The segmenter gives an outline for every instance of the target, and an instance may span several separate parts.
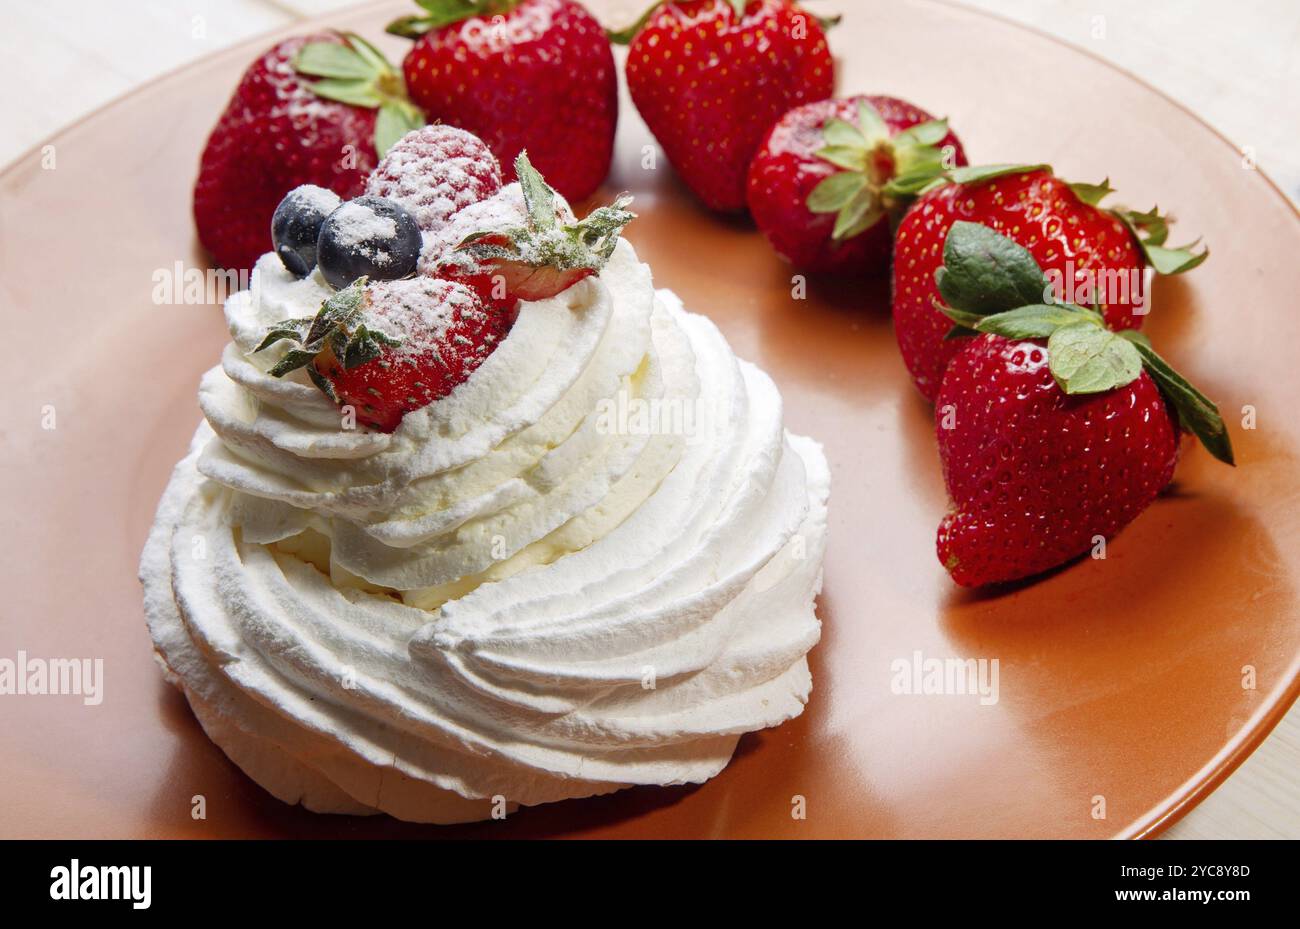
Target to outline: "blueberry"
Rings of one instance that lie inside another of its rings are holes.
[[[373,280],[394,280],[406,277],[415,271],[422,244],[421,234],[415,219],[398,203],[382,197],[367,195],[345,202],[329,215],[321,227],[317,244],[318,263],[323,276],[335,289],[342,289],[358,278],[366,276]]]
[[[271,231],[274,248],[286,268],[297,277],[305,277],[317,263],[317,241],[322,223],[341,203],[340,197],[332,191],[313,185],[302,185],[289,192],[282,200],[274,212]]]

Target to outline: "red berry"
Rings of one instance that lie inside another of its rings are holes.
[[[424,232],[435,232],[444,226],[456,212],[497,192],[501,186],[501,169],[494,155],[479,138],[461,129],[445,125],[429,125],[408,134],[391,147],[368,180],[366,193],[396,201],[406,208]]]
[[[1113,329],[1140,328],[1145,317],[1134,309],[1144,305],[1142,274],[1145,263],[1141,249],[1127,226],[1111,213],[1081,200],[1070,186],[1043,168],[968,184],[947,184],[920,197],[906,213],[896,233],[893,261],[893,315],[895,332],[904,361],[917,386],[928,399],[934,400],[948,363],[964,347],[963,339],[943,339],[953,322],[933,306],[940,298],[933,273],[942,265],[945,239],[954,221],[963,220],[984,224],[1028,249],[1045,273],[1056,272],[1064,280],[1070,273],[1078,283],[1114,281],[1121,292],[1107,294],[1104,286],[1094,290],[1107,325]]]
[[[635,216],[628,208],[631,198],[625,195],[608,205],[599,207],[579,222],[530,163],[527,154],[521,154],[515,164],[520,183],[463,210],[442,232],[430,237],[421,260],[421,272],[461,282],[478,292],[484,301],[512,308],[518,300],[533,301],[552,297],[601,270],[616,246],[623,227]]]
[[[312,92],[292,65],[295,54],[308,42],[344,43],[336,34],[290,38],[271,49],[248,68],[208,140],[203,153],[194,192],[194,214],[200,242],[219,265],[232,269],[251,269],[257,258],[271,247],[270,226],[275,208],[289,191],[306,183],[328,188],[346,199],[360,194],[377,157],[373,143],[376,111],[323,99]]]
[[[752,217],[778,254],[802,271],[868,273],[886,267],[892,243],[889,218],[884,215],[865,231],[838,239],[832,237],[836,222],[835,212],[811,212],[808,204],[810,195],[824,180],[846,169],[815,155],[828,144],[822,130],[831,117],[856,125],[859,121],[859,102],[868,103],[879,115],[890,138],[911,127],[931,121],[933,117],[916,106],[896,98],[873,95],[808,103],[790,110],[771,128],[750,165],[747,184],[747,201]],[[868,152],[870,184],[877,189],[900,172],[891,142],[883,139]],[[957,137],[949,131],[934,147],[946,156],[938,166],[952,167],[966,165],[965,153]]]
[[[381,431],[393,432],[404,415],[442,398],[467,379],[510,331],[506,316],[485,306],[474,292],[457,283],[420,276],[407,280],[374,282],[366,286],[363,322],[369,328],[401,341],[396,347],[384,346],[375,359],[346,370],[327,345],[313,363],[316,371],[330,383],[338,403],[355,407],[358,422]]]
[[[438,272],[449,278],[459,281],[477,292],[486,300],[512,305],[518,301],[537,301],[557,295],[582,280],[596,273],[596,267],[558,268],[544,264],[533,264],[521,259],[497,257],[477,261],[467,269],[453,264],[444,264]],[[476,245],[506,250],[512,249],[510,236],[498,233],[490,233],[477,240]]]
[[[404,58],[403,69],[410,97],[432,118],[473,132],[488,145],[504,168],[505,180],[514,180],[511,166],[520,151],[526,149],[536,166],[565,197],[575,201],[592,194],[608,174],[617,117],[617,84],[612,53],[603,28],[581,5],[571,0],[524,0],[493,5],[498,14],[484,19],[477,15],[424,32]],[[410,34],[399,20],[389,30]]]
[[[728,211],[743,210],[746,205],[746,178],[751,160],[768,128],[792,107],[831,96],[835,69],[823,31],[816,17],[788,0],[751,0],[739,18],[729,0],[680,0],[659,5],[630,43],[626,67],[628,87],[636,107],[686,185],[710,208]]]
[[[1128,385],[1097,394],[1066,395],[1048,368],[1048,351],[1040,341],[1012,341],[993,334],[964,340],[943,379],[936,403],[937,435],[944,476],[952,505],[937,533],[937,556],[958,584],[972,586],[1009,581],[1041,573],[1093,549],[1098,537],[1109,538],[1145,509],[1171,480],[1177,457],[1178,429],[1156,384],[1145,371]]]

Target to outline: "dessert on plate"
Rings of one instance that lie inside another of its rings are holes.
[[[273,220],[274,248],[257,261],[250,289],[233,295],[224,307],[232,339],[199,386],[203,421],[165,491],[140,565],[149,626],[166,678],[182,689],[208,735],[249,775],[279,799],[329,813],[388,813],[406,820],[445,823],[487,818],[500,809],[602,794],[633,785],[699,784],[723,770],[742,735],[799,715],[812,688],[806,656],[820,636],[813,603],[820,588],[830,474],[819,444],[784,430],[780,392],[761,370],[735,357],[716,327],[661,289],[620,231],[632,215],[624,198],[579,220],[521,156],[511,185],[483,144],[464,131],[432,125],[408,134],[379,162],[362,196],[346,201],[318,188],[302,187],[286,197]]]

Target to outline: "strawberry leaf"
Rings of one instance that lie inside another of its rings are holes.
[[[932,146],[903,146],[894,148],[894,156],[898,175],[911,177],[923,175],[929,180],[942,175],[945,169],[943,150]]]
[[[894,138],[895,145],[902,146],[934,146],[948,134],[949,128],[946,119],[926,121],[910,127],[897,134]]]
[[[602,265],[612,256],[622,230],[635,216],[628,208],[633,200],[629,194],[621,194],[613,203],[599,207],[578,223],[570,227],[566,227],[566,232],[576,233],[578,240],[595,255],[598,262]]]
[[[882,218],[883,214],[875,195],[869,188],[863,187],[838,214],[832,233],[832,239],[842,240],[851,238],[873,226]]]
[[[835,117],[826,120],[822,130],[823,138],[827,146],[834,147],[866,148],[867,139],[863,132],[857,127],[848,122]]]
[[[367,301],[367,278],[363,277],[325,299],[315,317],[284,320],[274,325],[253,353],[259,352],[284,339],[291,339],[297,342],[267,373],[278,378],[303,367],[315,385],[333,401],[338,403],[338,397],[329,380],[320,374],[314,363],[324,353],[332,354],[346,370],[377,359],[385,347],[401,345],[401,340],[366,326],[362,319]]]
[[[1143,251],[1146,261],[1158,274],[1169,275],[1184,273],[1198,266],[1208,258],[1209,252],[1207,247],[1198,253],[1194,251],[1200,240],[1181,247],[1170,247],[1166,246],[1171,219],[1160,214],[1157,206],[1144,212],[1122,209],[1110,211],[1127,225]]]
[[[393,145],[409,132],[424,125],[424,119],[417,109],[412,105],[403,101],[389,101],[381,105],[377,113],[374,131],[374,143],[378,157],[382,158]]]
[[[1160,214],[1158,207],[1154,207],[1146,212],[1132,210],[1118,209],[1111,212],[1128,225],[1139,239],[1147,244],[1159,246],[1164,245],[1167,239],[1169,219]]]
[[[807,200],[808,209],[814,213],[827,213],[838,212],[849,204],[857,194],[865,188],[867,182],[864,174],[853,172],[841,172],[832,175],[822,181],[811,191]]]
[[[1140,375],[1143,365],[1142,357],[1133,343],[1092,322],[1079,322],[1053,330],[1048,340],[1049,367],[1060,388],[1069,395],[1100,393],[1127,385]]]
[[[1109,182],[1109,178],[1105,178],[1100,184],[1072,183],[1069,186],[1080,200],[1092,206],[1096,206],[1107,196],[1114,191]]]
[[[864,172],[867,168],[867,151],[863,146],[849,145],[828,145],[814,152],[814,156],[846,170],[857,172]]]
[[[317,370],[313,364],[306,367],[306,372],[309,378],[315,386],[323,392],[330,400],[336,404],[340,403],[340,399],[331,382]]]
[[[1177,412],[1182,425],[1195,436],[1215,458],[1229,465],[1235,465],[1235,458],[1227,428],[1216,405],[1169,365],[1151,346],[1149,340],[1136,331],[1126,330],[1119,335],[1131,344],[1139,354],[1148,373]]]
[[[348,370],[377,359],[382,353],[383,347],[396,347],[402,344],[402,340],[388,335],[378,330],[371,329],[360,323],[345,344],[343,354],[339,356],[344,369]]]
[[[867,99],[860,99],[857,104],[858,120],[858,126],[863,136],[869,143],[889,138],[888,128],[876,108]]]
[[[982,224],[958,221],[949,229],[944,246],[944,265],[936,271],[936,284],[946,303],[953,308],[982,316],[1041,303],[1050,292],[1048,280],[1028,250]]]
[[[838,240],[853,238],[871,228],[887,215],[895,219],[912,196],[944,170],[943,152],[932,145],[948,134],[946,120],[931,120],[912,127],[891,138],[889,130],[877,110],[864,98],[857,101],[858,126],[837,117],[828,118],[820,129],[825,145],[814,153],[816,157],[843,170],[821,181],[808,195],[805,206],[814,214],[838,213],[831,238]]]
[[[308,365],[316,358],[317,353],[309,350],[301,349],[292,349],[285,354],[283,358],[267,371],[270,376],[278,378],[293,371]]]
[[[319,97],[363,108],[377,108],[382,104],[383,100],[369,79],[349,79],[325,78],[308,84],[308,88]]]
[[[1048,338],[1058,329],[1084,322],[1099,326],[1103,325],[1101,317],[1094,312],[1069,304],[1036,304],[979,318],[974,328],[980,332],[991,333],[1015,340]]]
[[[329,42],[314,42],[304,46],[295,57],[293,65],[298,72],[312,76],[345,80],[368,79],[374,76],[375,69],[351,47]]]
[[[897,175],[881,188],[883,194],[900,197],[909,197],[920,192],[930,186],[936,179],[936,173],[927,166],[922,166],[914,170],[909,170]]]
[[[321,79],[304,84],[317,96],[348,105],[377,110],[373,140],[377,154],[382,157],[395,142],[408,132],[425,124],[423,113],[409,101],[401,75],[373,45],[355,33],[342,33],[346,44],[323,42],[308,43],[295,55],[294,67],[299,73]]]
[[[262,342],[254,349],[252,353],[260,352],[281,340],[290,339],[300,342],[305,341],[307,333],[310,329],[314,318],[308,317],[283,320],[275,324],[267,333]]]
[[[967,312],[942,303],[933,300],[935,308],[950,318],[956,325],[945,335],[945,339],[955,338],[964,335],[974,335],[978,332],[977,327],[985,317],[979,314]]]
[[[501,5],[497,0],[436,0],[416,0],[417,5],[426,11],[424,15],[412,15],[401,17],[389,23],[385,32],[408,38],[416,38],[429,31],[461,21],[475,15],[490,15],[496,11],[495,7]]]
[[[973,184],[980,183],[1000,177],[1013,174],[1028,173],[1041,170],[1050,170],[1050,166],[1043,164],[1034,165],[1012,164],[994,164],[990,165],[957,167],[947,172],[946,180],[960,184]]]
[[[393,68],[382,53],[373,45],[357,33],[349,32],[344,34],[345,39],[350,47],[361,59],[365,61],[374,74],[393,73]]]
[[[540,232],[555,228],[558,222],[555,205],[555,191],[546,183],[541,174],[533,168],[525,150],[521,150],[515,161],[515,167],[529,219],[534,228]]]
[[[310,348],[324,342],[337,330],[346,329],[364,308],[366,277],[361,277],[343,289],[336,292],[324,301],[315,318],[304,342],[304,346]]]
[[[1189,271],[1203,263],[1210,255],[1207,247],[1199,253],[1192,251],[1199,242],[1194,242],[1186,246],[1173,248],[1143,244],[1143,250],[1148,262],[1159,275],[1174,275]]]

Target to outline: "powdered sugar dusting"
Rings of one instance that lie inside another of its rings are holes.
[[[439,230],[424,233],[418,272],[425,275],[435,275],[437,267],[445,263],[469,269],[474,260],[456,249],[469,235],[485,232],[498,232],[526,225],[528,218],[520,183],[514,182],[504,187],[494,195],[473,204],[459,211]],[[576,218],[567,203],[557,193],[556,206],[562,223],[572,223]]]
[[[423,236],[423,246],[418,266],[419,274],[434,275],[438,265],[444,261],[468,267],[472,260],[469,256],[455,251],[456,247],[470,235],[479,232],[504,230],[524,224],[527,218],[520,185],[513,182],[492,196],[472,204],[459,211],[442,227]]]
[[[376,240],[390,240],[396,237],[397,231],[396,221],[391,217],[382,216],[369,207],[356,201],[351,201],[344,204],[332,215],[331,224],[338,238],[339,243],[345,246],[354,247]]]
[[[438,230],[458,211],[496,192],[501,186],[501,172],[496,160],[481,140],[466,131],[446,125],[432,125],[410,132],[393,146],[370,177],[366,192],[397,201],[411,213],[422,230],[429,232]]]
[[[389,357],[394,361],[427,357],[456,340],[458,331],[466,321],[480,324],[486,313],[476,295],[468,288],[458,283],[424,277],[403,280],[375,282],[367,287],[369,299],[367,324],[400,341]]]
[[[335,192],[313,184],[305,184],[295,188],[289,194],[304,207],[320,215],[327,215],[333,211],[341,205],[341,198]]]

